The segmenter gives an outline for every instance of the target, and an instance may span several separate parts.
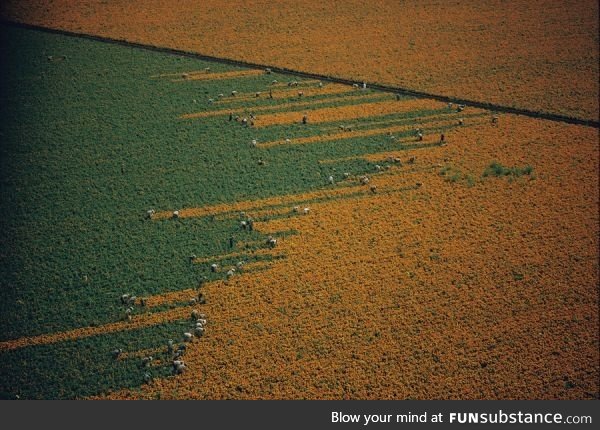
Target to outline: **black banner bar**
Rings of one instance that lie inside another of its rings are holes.
[[[180,401],[0,401],[0,411],[5,428],[38,428],[173,429],[291,429],[477,429],[481,428],[498,429],[550,429],[567,428],[580,429],[597,428],[600,418],[598,401],[282,401]]]

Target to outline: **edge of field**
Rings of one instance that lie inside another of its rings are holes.
[[[296,70],[289,68],[256,63],[225,57],[217,57],[196,52],[131,41],[125,39],[115,38],[31,24],[0,18],[0,24],[10,26],[68,36],[138,48],[151,51],[181,56],[236,66],[257,69],[268,69],[278,73],[348,85],[361,85],[366,84],[373,89],[385,92],[390,92],[420,98],[425,98],[443,102],[452,103],[504,113],[528,116],[529,117],[592,127],[600,129],[600,119],[594,120],[542,111],[506,106],[487,102],[437,94],[397,86],[375,83],[365,83],[338,76],[317,74],[307,71]]]

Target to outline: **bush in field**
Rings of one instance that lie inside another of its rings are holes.
[[[533,172],[532,166],[528,165],[522,168],[516,167],[506,167],[498,162],[494,161],[485,169],[482,176],[485,177],[491,176],[500,177],[506,176],[519,177],[525,175],[531,176]]]

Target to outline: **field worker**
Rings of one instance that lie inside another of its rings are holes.
[[[232,121],[233,119],[233,112],[230,112],[229,115],[229,121]]]
[[[440,143],[443,143],[441,144],[445,143],[445,135],[442,133],[440,137]]]
[[[253,231],[253,220],[252,218],[248,218],[247,223],[249,231]]]
[[[302,119],[302,123],[305,124],[307,124],[307,119],[308,121],[307,115],[304,115]]]
[[[269,91],[269,98],[272,99],[273,99],[273,94],[271,88]]]
[[[230,248],[233,248],[234,246],[234,239],[232,235],[229,239],[229,244]]]

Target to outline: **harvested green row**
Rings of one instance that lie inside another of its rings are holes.
[[[0,354],[0,399],[14,399],[16,395],[21,399],[70,399],[125,387],[136,387],[144,383],[144,374],[149,373],[152,378],[166,377],[172,375],[172,366],[165,365],[167,341],[175,333],[181,332],[186,327],[184,323],[161,324],[141,330],[121,332],[69,341],[56,344],[27,347]],[[115,359],[111,351],[120,347],[125,354],[147,349],[157,350],[153,357],[157,365],[148,368],[141,365],[141,357],[134,356],[123,359]]]

